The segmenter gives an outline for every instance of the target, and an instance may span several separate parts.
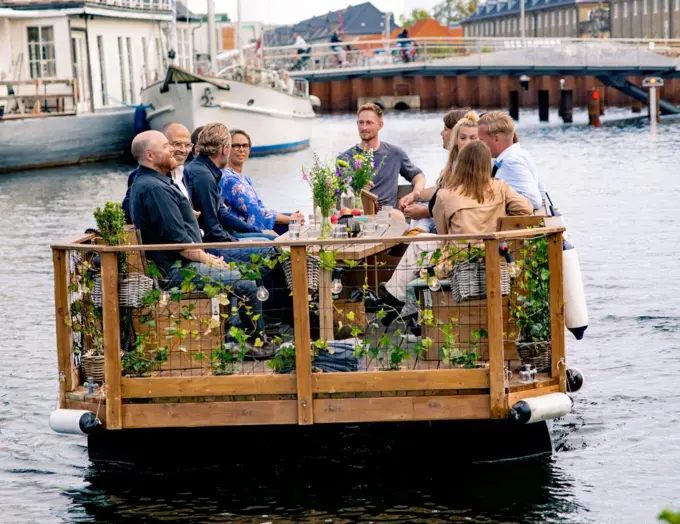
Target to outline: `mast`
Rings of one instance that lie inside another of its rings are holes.
[[[237,0],[237,21],[236,40],[237,47],[239,51],[239,60],[242,67],[244,64],[244,58],[243,54],[244,52],[244,48],[242,40],[242,0]]]
[[[168,35],[168,63],[171,65],[176,65],[177,61],[178,40],[177,35],[177,0],[171,0],[170,2],[172,14],[172,18],[170,27],[170,31]]]
[[[217,73],[217,46],[216,37],[217,39],[216,21],[215,4],[214,0],[207,0],[207,14],[208,36],[208,50],[210,57],[210,68],[212,73]]]

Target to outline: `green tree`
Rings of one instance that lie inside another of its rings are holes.
[[[669,510],[665,510],[658,516],[658,520],[666,522],[670,524],[680,524],[680,512],[677,513]]]
[[[416,23],[417,21],[427,19],[432,17],[426,10],[420,9],[413,9],[410,16],[401,15],[399,19],[400,23],[403,27],[410,27]]]
[[[447,26],[454,22],[459,21],[468,17],[474,13],[477,7],[478,1],[476,0],[443,0],[438,4],[434,6],[432,16],[443,25]]]

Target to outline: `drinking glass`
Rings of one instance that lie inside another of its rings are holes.
[[[300,237],[301,225],[302,227],[301,221],[296,219],[291,219],[289,223],[288,232],[289,230],[289,236],[291,240],[298,240]]]

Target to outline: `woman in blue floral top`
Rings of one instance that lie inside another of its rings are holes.
[[[223,175],[220,182],[223,199],[229,213],[260,230],[269,232],[274,231],[279,234],[285,232],[291,219],[301,220],[304,224],[304,216],[298,211],[291,214],[280,213],[265,206],[258,196],[251,179],[243,174],[243,166],[249,157],[251,146],[250,136],[243,130],[233,129],[231,133],[232,141],[228,167],[223,170]]]

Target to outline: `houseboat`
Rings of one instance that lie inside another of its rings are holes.
[[[197,287],[190,271],[181,286],[168,290],[146,258],[136,230],[128,230],[129,245],[111,246],[91,233],[53,245],[57,348],[59,372],[59,407],[49,419],[56,432],[87,435],[90,458],[95,461],[176,462],[183,456],[191,465],[218,460],[221,453],[195,453],[197,449],[212,449],[207,441],[226,442],[284,439],[299,445],[283,446],[280,452],[304,453],[315,435],[339,434],[352,428],[389,433],[398,427],[419,428],[418,448],[430,445],[433,453],[454,452],[459,459],[499,460],[553,452],[549,423],[572,410],[572,394],[580,388],[584,377],[566,364],[564,227],[547,225],[541,217],[508,217],[500,220],[497,233],[440,236],[456,265],[447,280],[439,280],[429,265],[408,287],[419,313],[421,332],[417,336],[399,316],[391,326],[384,327],[385,309],[373,295],[389,277],[407,245],[424,239],[403,234],[407,225],[392,220],[351,239],[322,239],[311,227],[294,240],[285,234],[276,241],[182,246],[154,245],[154,251],[209,247],[276,247],[273,259],[253,261],[253,274],[282,265],[289,287],[279,294],[260,283],[257,295],[270,319],[279,311],[279,322],[263,328],[278,349],[264,360],[249,358],[249,348],[263,345],[263,330],[249,347],[244,327],[231,326],[234,303],[228,289],[211,284]],[[125,283],[133,279],[145,295],[134,298]],[[122,266],[120,254],[128,253]]]
[[[170,0],[69,0],[65,2],[43,1],[1,0],[0,8],[0,96],[0,172],[70,164],[122,155],[126,152],[135,133],[134,109],[140,102],[140,90],[163,76],[167,65],[167,42],[165,28],[172,19]],[[191,46],[182,46],[178,51],[180,64],[191,68]]]

